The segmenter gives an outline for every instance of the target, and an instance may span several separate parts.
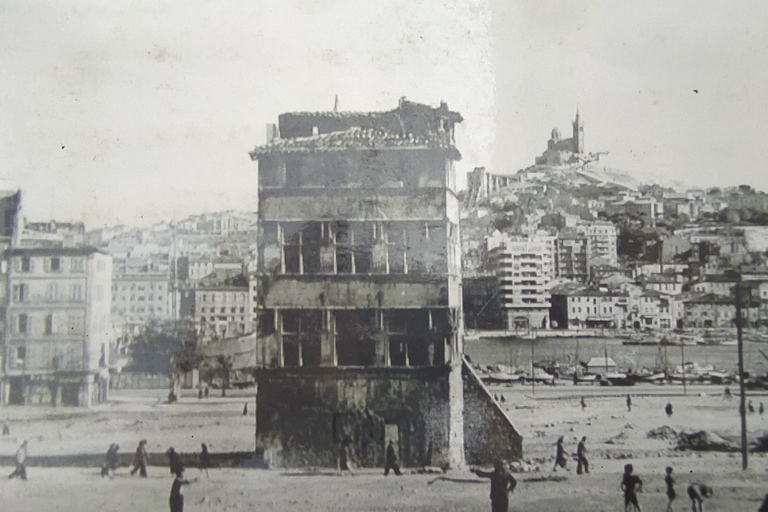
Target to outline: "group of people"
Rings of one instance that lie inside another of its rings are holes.
[[[577,457],[577,474],[589,473],[589,462],[587,458],[586,440],[587,440],[586,436],[583,436],[577,446],[576,459]],[[560,436],[556,443],[556,448],[555,463],[552,470],[556,472],[558,467],[568,470],[567,463],[568,459],[566,455],[566,451],[563,445],[564,437]]]

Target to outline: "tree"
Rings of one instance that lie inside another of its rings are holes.
[[[171,379],[173,388],[172,393],[178,396],[178,387],[181,375],[198,367],[202,359],[197,343],[197,334],[191,322],[152,322],[134,341],[130,350],[132,361],[127,367],[132,371],[160,375],[166,375]]]

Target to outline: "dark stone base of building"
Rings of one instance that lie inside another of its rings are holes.
[[[459,367],[442,366],[415,368],[327,368],[275,369],[264,372],[258,379],[257,422],[257,445],[264,448],[266,461],[275,467],[337,467],[340,448],[346,440],[349,457],[355,465],[363,467],[383,467],[386,447],[391,439],[397,448],[398,458],[402,466],[451,465],[455,459],[456,442],[450,438],[461,440],[460,423],[455,421],[458,411],[451,414],[449,387],[452,373],[457,376]]]

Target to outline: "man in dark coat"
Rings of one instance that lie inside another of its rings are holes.
[[[552,471],[556,471],[558,466],[562,467],[562,468],[567,470],[567,459],[565,454],[565,450],[563,446],[563,442],[564,438],[562,436],[558,438],[556,445],[556,458],[554,466]]]
[[[169,466],[171,474],[176,474],[184,470],[181,462],[180,457],[173,447],[170,447],[166,453],[169,457]]]
[[[397,463],[397,457],[393,443],[394,442],[390,440],[386,450],[385,463],[384,475],[387,476],[391,468],[394,471],[395,475],[400,476],[401,474],[399,466]]]
[[[184,500],[181,490],[181,485],[189,485],[191,482],[183,478],[183,468],[175,474],[175,477],[173,482],[169,499],[170,512],[183,512]],[[197,482],[197,479],[192,480]]]
[[[589,473],[589,463],[586,457],[586,453],[587,451],[585,445],[586,440],[586,436],[583,436],[577,447],[577,474]]]
[[[140,476],[146,478],[147,474],[148,455],[145,446],[147,442],[146,440],[141,440],[137,448],[135,453],[133,462],[134,466],[130,473],[131,477],[135,474],[137,470],[140,470]]]
[[[514,491],[517,483],[513,476],[505,469],[503,463],[497,459],[494,462],[494,471],[490,472],[486,472],[474,469],[472,470],[478,477],[489,478],[491,483],[490,496],[492,507],[492,512],[508,512],[509,500],[508,493]]]

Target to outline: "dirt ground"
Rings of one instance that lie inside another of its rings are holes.
[[[690,481],[702,482],[714,488],[714,496],[704,502],[705,511],[756,511],[768,488],[768,457],[750,453],[749,470],[742,473],[739,453],[681,452],[672,449],[672,440],[647,439],[647,430],[666,425],[679,432],[706,428],[725,438],[738,438],[737,400],[723,400],[721,388],[709,386],[690,387],[685,398],[680,387],[649,386],[628,388],[603,388],[595,386],[537,386],[533,396],[529,387],[493,387],[490,392],[506,397],[503,405],[524,437],[525,460],[540,470],[515,474],[519,484],[510,501],[513,511],[623,511],[619,481],[623,465],[631,461],[645,485],[639,499],[644,511],[666,509],[663,478],[666,465],[674,467],[679,498],[674,505],[675,511],[691,510],[684,491]],[[379,470],[360,470],[353,476],[339,476],[328,470],[313,475],[275,470],[216,469],[184,489],[187,511],[218,510],[451,511],[489,511],[488,482],[476,478],[465,469],[454,470],[442,476],[410,474],[384,477]],[[147,437],[154,452],[172,443],[183,451],[195,451],[202,437],[217,451],[252,449],[254,416],[251,402],[248,416],[242,416],[242,406],[247,397],[209,398],[207,404],[186,396],[176,405],[159,405],[153,393],[121,392],[112,402],[89,411],[12,408],[0,409],[0,419],[9,418],[12,430],[10,438],[0,438],[0,455],[12,455],[23,436],[30,439],[30,455],[101,452],[114,440],[131,451],[137,438]],[[81,511],[167,510],[171,478],[166,468],[150,467],[148,480],[128,476],[127,468],[120,468],[114,479],[100,478],[98,468],[29,468],[29,481],[0,479],[1,510],[28,511],[50,510]],[[556,472],[566,480],[551,482],[555,440],[563,434],[568,452],[574,452],[579,438],[586,434],[592,472],[588,475],[575,475],[575,461],[569,461],[569,470]],[[768,415],[753,414],[748,417],[751,436],[768,430]],[[628,413],[625,404],[626,391],[632,392],[633,408]],[[668,401],[673,404],[674,414],[668,418],[662,409]],[[199,470],[189,469],[187,478],[199,477]],[[768,396],[749,396],[757,404]],[[578,402],[583,395],[587,406],[583,411]]]

